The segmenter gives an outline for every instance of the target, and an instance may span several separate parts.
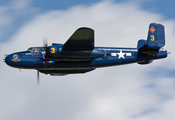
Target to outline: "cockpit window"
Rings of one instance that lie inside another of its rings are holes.
[[[33,52],[43,52],[44,50],[44,48],[40,47],[42,48],[28,48],[28,51]]]
[[[41,52],[45,51],[45,49],[43,48],[38,48],[38,51]]]
[[[38,52],[38,49],[37,48],[33,48],[33,52]]]

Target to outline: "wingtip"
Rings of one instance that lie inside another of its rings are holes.
[[[81,27],[76,30],[79,30],[85,29],[94,30],[92,28],[86,27]]]

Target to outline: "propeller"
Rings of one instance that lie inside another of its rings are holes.
[[[39,86],[39,70],[37,70],[37,82]]]
[[[47,38],[44,38],[43,41],[43,46],[46,47],[47,47],[48,42],[47,44]]]
[[[43,56],[43,68],[47,68],[46,53],[47,55],[47,38],[44,38],[43,41],[44,52],[42,52]],[[39,85],[39,70],[37,70],[37,81]]]
[[[46,59],[47,51],[47,38],[45,38],[44,40],[43,38],[43,42],[44,50],[45,50],[43,54],[43,64],[44,66],[42,67],[47,68],[47,63]]]

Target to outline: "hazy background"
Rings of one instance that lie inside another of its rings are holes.
[[[174,44],[175,32],[175,17],[174,13],[175,9],[173,6],[175,2],[170,0],[154,0],[150,1],[140,0],[90,0],[63,0],[65,1],[57,0],[0,0],[0,76],[0,119],[3,120],[87,120],[163,120],[175,120],[175,68]],[[15,52],[26,50],[31,46],[43,46],[43,38],[47,37],[49,45],[54,42],[59,43],[65,43],[67,39],[71,36],[74,31],[80,27],[89,27],[95,30],[95,46],[118,47],[136,47],[138,39],[147,39],[148,26],[152,22],[160,23],[165,26],[166,42],[165,49],[172,52],[167,58],[161,60],[157,60],[150,64],[145,66],[136,64],[127,65],[96,69],[96,70],[85,74],[81,74],[55,77],[48,75],[40,74],[40,86],[37,85],[37,74],[35,70],[22,70],[22,73],[17,69],[7,66],[3,61],[4,55]]]

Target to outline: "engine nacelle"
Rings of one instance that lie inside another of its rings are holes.
[[[52,44],[52,46],[47,47],[47,48],[46,52],[47,51],[46,55],[48,59],[53,60],[59,56],[62,46],[62,44]]]
[[[66,50],[62,49],[62,44],[52,44],[52,46],[47,47],[46,59],[47,58],[48,60],[61,61],[59,60],[64,61],[90,61],[97,58],[102,57],[104,56],[104,52],[103,51],[99,51],[94,49],[95,50]]]
[[[153,60],[143,60],[145,61],[140,61],[136,63],[143,65],[148,64],[149,64],[153,62]]]

